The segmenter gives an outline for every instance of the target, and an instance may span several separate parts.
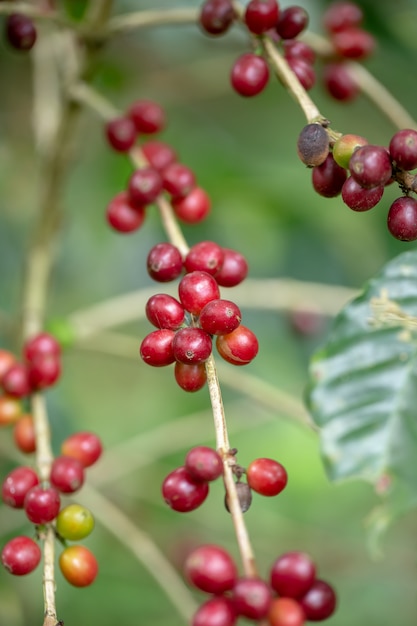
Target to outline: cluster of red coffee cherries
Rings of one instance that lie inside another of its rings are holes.
[[[23,509],[27,518],[35,527],[35,538],[41,538],[46,524],[53,523],[56,535],[64,546],[59,558],[60,569],[67,580],[75,586],[85,586],[91,584],[97,575],[98,567],[94,555],[83,545],[66,545],[66,541],[78,541],[89,535],[94,526],[94,519],[89,510],[77,504],[61,507],[61,495],[72,494],[81,488],[85,479],[85,469],[96,462],[102,451],[100,439],[91,432],[77,432],[63,441],[61,448],[61,453],[53,460],[48,481],[41,481],[36,471],[30,465],[22,465],[11,470],[2,483],[2,500],[6,505],[16,509]],[[36,452],[36,436],[33,416],[24,409],[25,397],[53,384],[58,379],[60,348],[58,342],[49,334],[41,333],[24,343],[24,363],[19,362],[13,353],[0,349],[0,382],[3,392],[0,396],[0,427],[13,426],[13,440],[21,453],[30,454]],[[1,550],[1,562],[10,573],[19,576],[32,572],[40,564],[41,550],[36,540],[22,534],[10,540]]]
[[[141,138],[158,133],[164,129],[166,124],[166,116],[162,107],[154,101],[140,100],[133,104],[125,114],[109,121],[106,125],[106,136],[110,146],[117,152],[124,153],[140,148],[141,157],[147,164],[135,170],[129,178],[126,189],[117,194],[108,204],[106,214],[109,225],[115,230],[121,233],[129,233],[138,230],[145,220],[147,207],[156,201],[161,194],[165,194],[170,201],[177,218],[186,223],[196,223],[201,221],[209,214],[211,207],[210,198],[204,189],[197,185],[195,173],[187,166],[179,162],[176,152],[169,144],[160,141],[146,139],[140,143]]]
[[[270,626],[302,626],[308,621],[322,621],[330,617],[335,611],[337,602],[335,591],[330,584],[316,576],[316,565],[308,554],[296,551],[283,554],[277,558],[270,569],[268,582],[259,577],[239,576],[237,567],[231,555],[223,548],[217,545],[207,544],[199,547],[192,551],[185,560],[184,567],[185,578],[195,588],[212,596],[202,604],[193,616],[192,626],[234,626],[240,617],[256,622],[265,619]]]
[[[390,232],[394,237],[402,241],[412,241],[417,239],[417,200],[409,194],[417,192],[417,176],[411,172],[417,168],[417,131],[413,129],[403,129],[394,134],[387,147],[370,144],[366,138],[352,134],[343,135],[335,141],[331,151],[326,130],[319,124],[308,124],[301,132],[298,141],[298,153],[303,162],[312,167],[312,183],[316,192],[325,197],[335,197],[341,194],[344,203],[353,210],[359,212],[368,211],[377,205],[382,198],[386,187],[396,181],[404,195],[394,200],[390,206],[387,217],[387,225]]]
[[[248,269],[245,258],[235,250],[224,248],[212,241],[203,241],[194,245],[183,258],[178,248],[170,243],[160,243],[153,247],[148,254],[147,266],[150,276],[160,282],[170,281],[182,275],[178,288],[178,300],[167,294],[156,294],[149,299],[146,306],[147,319],[158,329],[145,336],[140,347],[140,355],[144,362],[155,367],[166,366],[175,363],[175,378],[180,387],[191,392],[201,389],[206,381],[205,361],[211,356],[213,335],[216,337],[216,347],[221,357],[235,365],[244,365],[250,363],[258,352],[258,341],[253,332],[241,323],[241,311],[234,302],[220,297],[220,286],[229,287],[237,285],[245,278]]]
[[[29,51],[35,44],[37,37],[37,32],[35,24],[31,18],[21,13],[13,13],[6,17],[5,26],[5,37],[10,46],[17,50],[24,51]]]

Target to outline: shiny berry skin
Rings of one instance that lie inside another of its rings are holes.
[[[329,153],[329,137],[327,131],[321,124],[315,123],[311,123],[304,126],[300,132],[297,139],[297,155],[304,164],[310,167],[321,165],[326,159]]]
[[[211,241],[201,241],[191,247],[184,260],[185,271],[190,272],[198,270],[200,271],[204,271],[214,276],[220,269],[223,263],[224,257],[224,252],[222,247],[216,243]]]
[[[263,57],[258,56],[252,53],[246,53],[239,57],[233,65],[230,78],[233,89],[239,94],[245,97],[251,97],[256,95],[263,91],[269,80],[269,69],[267,64]]]
[[[246,471],[247,481],[251,489],[264,496],[274,496],[279,494],[286,486],[288,479],[287,473],[285,469],[281,464],[274,460],[269,458],[258,458],[250,463]]]
[[[284,55],[287,60],[291,58],[299,58],[303,60],[308,64],[313,65],[316,57],[314,50],[310,46],[304,42],[300,40],[284,40],[282,44]]]
[[[6,37],[10,45],[17,50],[26,51],[30,50],[35,44],[37,37],[37,30],[31,18],[19,13],[13,13],[15,14],[10,14],[6,20]]]
[[[267,616],[272,600],[272,595],[270,587],[263,580],[255,578],[239,578],[233,589],[233,601],[236,612],[240,615],[249,619],[258,621]]]
[[[300,604],[303,609],[308,621],[321,621],[326,619],[332,615],[336,608],[337,600],[335,592],[331,585],[324,581],[317,579],[307,593],[303,597],[299,599]]]
[[[333,157],[337,164],[346,169],[348,169],[350,159],[354,151],[358,148],[369,143],[367,139],[361,136],[353,134],[346,134],[337,139],[334,144],[332,153]]]
[[[234,561],[229,553],[224,549],[216,545],[208,544],[199,547],[192,551],[186,559],[184,566],[184,574],[188,581],[195,587],[205,592],[219,595],[231,590],[235,585],[237,578],[237,568]]]
[[[240,325],[241,319],[241,312],[238,306],[232,301],[221,299],[217,299],[207,303],[200,313],[199,319],[199,323],[202,329],[208,333],[214,335],[228,334],[234,330]]]
[[[212,276],[206,272],[200,271],[195,271],[187,274],[181,279],[178,289],[180,301],[186,310],[195,315],[198,315],[206,304],[212,300],[219,299],[220,295],[218,284]]]
[[[369,144],[357,148],[353,153],[349,163],[349,169],[353,178],[364,188],[369,188],[381,186],[388,182],[392,175],[392,165],[387,151],[384,147]]]
[[[142,341],[140,347],[140,356],[145,363],[154,367],[161,367],[169,365],[175,361],[173,350],[173,340],[175,336],[175,332],[168,329],[159,329],[148,334]]]
[[[38,485],[31,488],[26,494],[24,502],[24,508],[27,516],[30,521],[35,524],[45,524],[55,519],[59,512],[60,506],[60,498],[58,490],[53,487],[42,487]]]
[[[0,384],[1,386],[3,376],[11,366],[15,364],[17,360],[14,354],[6,350],[0,349]]]
[[[60,359],[54,356],[45,355],[36,358],[27,364],[28,381],[32,390],[40,390],[51,386],[58,381],[61,373]]]
[[[258,35],[264,33],[277,25],[279,13],[279,7],[276,0],[251,0],[247,5],[244,17],[245,22],[250,32]]]
[[[174,369],[174,375],[177,383],[185,392],[195,392],[201,389],[206,383],[207,375],[204,363],[191,364],[187,364],[176,362]]]
[[[174,198],[181,198],[187,195],[196,185],[196,178],[194,172],[186,166],[176,162],[171,164],[162,172],[163,188]]]
[[[389,150],[392,161],[394,162],[396,166],[407,171],[417,168],[417,131],[410,129],[403,129],[394,134],[389,145]]]
[[[222,459],[215,449],[205,446],[197,446],[188,451],[185,460],[185,468],[195,481],[205,481],[209,482],[215,480],[221,476],[223,472],[223,464]]]
[[[136,142],[137,132],[134,123],[127,117],[123,116],[112,119],[107,123],[105,129],[107,141],[114,150],[121,153],[128,152],[133,147]]]
[[[29,490],[39,484],[39,479],[36,473],[31,467],[21,466],[12,470],[5,478],[2,485],[2,499],[5,504],[13,508],[23,508],[25,497]]]
[[[235,626],[237,618],[237,615],[233,606],[233,601],[229,598],[222,596],[209,599],[201,605],[192,618],[191,626]]]
[[[109,203],[106,210],[106,218],[109,225],[116,231],[122,233],[130,233],[139,229],[142,225],[146,217],[145,207],[133,206],[126,191],[122,191],[117,194]]]
[[[349,102],[355,99],[358,95],[360,91],[358,84],[355,81],[352,74],[349,70],[348,66],[345,63],[341,62],[339,63],[326,63],[323,72],[323,83],[329,94],[335,99],[342,102]]]
[[[82,545],[75,545],[64,548],[59,557],[59,567],[65,579],[71,584],[76,587],[86,587],[93,583],[98,573],[98,564],[96,559],[92,552]]]
[[[334,33],[352,27],[359,26],[363,19],[363,13],[360,7],[356,3],[341,0],[332,3],[326,10],[323,15],[323,26],[329,31]]]
[[[203,31],[207,34],[215,36],[224,34],[231,26],[235,18],[235,12],[231,0],[206,0],[202,5],[199,17],[199,23]]]
[[[268,615],[268,621],[271,626],[304,626],[306,619],[305,613],[304,612],[298,601],[292,598],[281,597],[279,598],[274,598],[271,603]]]
[[[302,552],[295,551],[286,553],[277,558],[271,568],[270,575],[270,583],[272,588],[281,596],[293,598],[298,598],[305,595],[312,586],[315,580],[316,572],[316,568],[314,563],[308,555]]]
[[[181,328],[176,332],[172,342],[172,347],[175,360],[187,364],[195,364],[205,362],[210,356],[212,349],[212,340],[209,334],[200,328],[193,327]]]
[[[2,379],[2,385],[4,390],[7,395],[17,398],[21,398],[30,394],[31,390],[31,387],[28,376],[28,371],[26,365],[19,363],[15,363],[7,370]]]
[[[417,200],[411,197],[404,196],[396,199],[392,204],[388,212],[387,223],[390,233],[397,239],[404,241],[412,241],[417,239]]]
[[[301,32],[307,28],[309,21],[309,17],[307,11],[302,7],[294,5],[286,8],[281,12],[276,29],[279,35],[286,40],[296,38]]]
[[[135,171],[130,177],[127,190],[130,203],[135,207],[142,207],[154,202],[162,190],[162,178],[160,173],[154,168],[149,166],[141,168]]]
[[[15,397],[7,395],[0,395],[0,426],[7,426],[15,423],[19,420],[22,415],[22,411],[23,411],[21,403],[19,399]]]
[[[41,551],[37,543],[29,537],[23,536],[17,536],[9,541],[3,548],[1,554],[1,563],[10,574],[20,576],[31,573],[39,565],[41,558]]]
[[[145,312],[148,320],[155,326],[162,329],[163,328],[172,330],[176,330],[183,325],[185,318],[185,312],[181,303],[170,295],[166,294],[156,294],[148,300],[145,308]]]
[[[224,257],[222,265],[220,269],[216,274],[216,280],[218,284],[223,287],[233,287],[241,283],[246,277],[248,273],[248,265],[244,256],[239,252],[229,248],[223,248]]]
[[[361,28],[353,27],[348,29],[344,29],[338,32],[333,34],[332,39],[333,46],[338,54],[349,59],[361,60],[366,58],[371,55],[375,48],[375,38],[369,33]]]
[[[355,211],[361,212],[369,210],[378,204],[382,197],[384,192],[384,186],[375,187],[368,189],[363,188],[356,182],[354,178],[349,176],[342,187],[341,195],[343,200],[348,207]]]
[[[27,361],[31,362],[37,359],[37,358],[46,356],[58,358],[61,353],[61,348],[59,342],[50,333],[43,332],[34,336],[25,343],[23,351],[24,351],[24,356]]]
[[[258,341],[254,333],[249,329],[241,324],[231,333],[223,335],[219,335],[216,340],[216,346],[219,353],[225,360],[234,365],[244,365],[249,363],[254,359],[258,352]]]
[[[54,459],[51,467],[50,478],[51,485],[63,493],[74,493],[82,487],[85,478],[84,473],[84,468],[80,461],[70,456],[59,456]]]
[[[207,217],[211,209],[211,201],[209,196],[205,190],[200,187],[196,186],[184,197],[173,198],[172,203],[173,210],[178,218],[185,223],[192,224],[199,223]]]
[[[300,83],[307,92],[314,86],[316,79],[315,71],[311,64],[298,57],[289,57],[287,60],[290,67],[294,73],[297,77]]]
[[[71,504],[61,509],[56,519],[56,529],[59,535],[64,539],[72,541],[78,541],[88,536],[94,528],[94,518],[90,511],[82,505],[76,504]]]
[[[142,144],[141,149],[146,159],[152,167],[161,172],[171,164],[177,160],[177,155],[173,148],[170,145],[160,141],[154,140],[150,140]]]
[[[164,109],[160,105],[153,101],[147,100],[139,100],[131,105],[128,115],[134,126],[137,133],[146,134],[153,134],[161,131],[165,127],[166,122]]]
[[[197,482],[193,480],[191,476],[184,467],[179,467],[168,475],[163,481],[162,490],[162,494],[165,501],[172,509],[178,512],[188,512],[196,509],[203,503],[207,496],[209,491],[208,483],[202,482]]]
[[[36,449],[36,439],[33,419],[32,415],[26,414],[19,417],[13,428],[13,438],[16,446],[22,453],[27,454],[33,453]]]
[[[90,467],[99,459],[102,453],[102,444],[100,438],[94,433],[86,431],[81,431],[71,435],[65,439],[61,446],[61,454],[67,456],[77,459],[85,467]]]
[[[183,272],[183,261],[182,256],[178,248],[172,244],[163,242],[152,247],[147,256],[147,267],[148,273],[153,280],[160,282],[169,282],[176,279]]]
[[[347,171],[336,163],[331,153],[329,154],[324,162],[320,165],[313,168],[312,175],[312,181],[313,187],[317,193],[324,197],[330,198],[338,196],[341,192],[343,185],[347,178]]]

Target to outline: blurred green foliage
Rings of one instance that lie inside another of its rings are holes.
[[[183,228],[189,244],[207,238],[242,251],[249,261],[251,277],[288,277],[358,288],[393,256],[414,246],[393,241],[386,229],[386,212],[395,190],[389,189],[381,205],[367,214],[354,214],[338,199],[326,200],[313,193],[309,171],[302,166],[296,154],[296,138],[305,121],[298,107],[275,80],[257,99],[244,100],[230,91],[228,76],[233,59],[247,49],[247,38],[237,29],[217,40],[207,38],[194,26],[167,26],[120,35],[107,43],[99,57],[94,86],[123,111],[135,98],[154,98],[166,107],[169,125],[161,138],[175,145],[182,161],[195,169],[199,183],[209,191],[213,202],[212,214],[203,225]],[[224,387],[226,411],[233,433],[231,442],[239,451],[239,460],[244,466],[259,455],[277,458],[288,469],[289,485],[279,499],[256,497],[246,518],[261,572],[265,577],[275,557],[289,549],[307,550],[317,560],[320,576],[335,584],[341,605],[328,625],[413,626],[417,618],[415,514],[408,515],[387,533],[383,543],[384,558],[375,562],[367,546],[366,518],[379,501],[369,485],[357,482],[329,485],[321,463],[317,436],[286,420],[279,406],[268,410]],[[86,110],[77,132],[78,151],[63,196],[66,216],[48,304],[50,319],[63,318],[73,311],[131,290],[153,286],[144,267],[149,247],[165,238],[155,210],[151,209],[142,230],[127,237],[110,232],[104,218],[106,203],[124,186],[132,168],[126,159],[107,150],[101,121]],[[188,396],[176,386],[171,369],[153,370],[136,358],[128,359],[70,347],[65,353],[62,382],[47,394],[55,453],[63,437],[76,430],[87,429],[100,433],[106,449],[208,407],[207,390]],[[0,310],[14,319],[18,310],[24,257],[38,208],[39,175],[31,129],[31,70],[29,58],[12,52],[0,42],[0,82],[3,102],[0,108],[0,257],[1,267]],[[189,546],[216,541],[238,556],[230,519],[223,506],[221,485],[214,485],[208,500],[199,510],[187,515],[175,514],[162,503],[159,486],[165,475],[180,463],[191,444],[214,445],[214,436],[204,423],[201,439],[183,445],[173,437],[174,452],[158,454],[158,444],[142,467],[100,488],[152,537],[178,569]],[[72,589],[57,572],[57,609],[66,626],[160,625],[183,626],[159,585],[118,541],[99,525],[85,543],[97,553],[101,572],[94,586],[85,590]],[[379,51],[366,65],[414,114],[417,4],[412,0],[373,2],[361,2],[366,12],[367,24],[379,39]],[[307,378],[308,358],[326,333],[308,339],[295,335],[285,314],[243,309],[244,320],[259,336],[260,354],[247,371],[301,399]],[[364,97],[347,106],[330,101],[318,83],[310,93],[335,129],[367,136],[371,142],[386,144],[395,130]],[[41,570],[17,580],[2,570],[0,574],[0,624],[10,626],[39,626],[42,620]],[[3,542],[17,532],[30,532],[21,512],[0,508],[0,533]],[[11,432],[1,431],[0,469],[4,475],[15,463],[5,453],[10,448]],[[122,329],[139,341],[151,328],[142,319]],[[321,10],[328,2],[302,2],[309,10],[313,27],[318,29]],[[155,7],[149,2],[114,2],[114,12]],[[5,325],[1,339],[4,346],[15,347]],[[100,464],[90,472],[92,481],[100,474]],[[163,0],[157,6],[173,8],[172,0]],[[167,441],[161,436],[160,449],[166,450]],[[199,5],[191,0],[180,6]]]

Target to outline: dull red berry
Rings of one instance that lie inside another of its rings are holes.
[[[111,120],[106,124],[105,129],[107,140],[110,146],[117,152],[127,152],[132,148],[136,141],[137,132],[134,123],[128,117],[122,116],[123,117],[118,117]]]
[[[188,364],[177,362],[176,361],[174,369],[174,375],[177,383],[185,392],[195,392],[201,389],[205,384],[207,379],[207,375],[204,363]]]
[[[312,183],[316,192],[322,196],[329,198],[338,196],[342,192],[343,185],[347,178],[347,171],[339,165],[336,162],[331,154],[329,154],[324,162],[320,165],[312,169]]]
[[[368,144],[359,147],[353,153],[349,162],[349,169],[352,176],[362,187],[367,188],[379,187],[386,184],[392,175],[392,167],[389,155],[387,151],[384,147],[375,145]]]
[[[173,148],[168,144],[155,140],[150,140],[142,144],[142,151],[146,159],[152,167],[161,172],[166,169],[169,165],[177,160],[177,155]]]
[[[395,238],[404,241],[412,241],[417,239],[417,200],[411,197],[405,196],[396,199],[392,204],[389,210],[387,220],[388,229]]]
[[[345,182],[342,187],[342,198],[346,205],[353,210],[360,212],[369,210],[378,204],[382,197],[384,192],[384,186],[375,187],[368,189],[366,189],[359,185],[351,175]]]
[[[13,439],[18,449],[25,454],[33,453],[36,449],[36,439],[33,419],[32,415],[25,414],[18,418],[14,426],[13,433]]]
[[[196,446],[187,453],[185,460],[185,467],[194,480],[199,481],[207,481],[209,482],[217,479],[223,472],[223,463],[221,458],[217,451],[212,448],[205,446]]]
[[[332,42],[335,49],[338,54],[346,58],[358,60],[364,59],[371,55],[375,48],[375,39],[369,32],[357,27],[350,27],[337,32],[332,35]]]
[[[272,599],[272,595],[271,590],[268,584],[262,580],[257,578],[239,578],[233,588],[233,601],[236,612],[240,615],[249,619],[258,621],[266,617],[269,611]]]
[[[196,178],[194,172],[186,166],[180,163],[174,162],[164,169],[162,173],[163,187],[173,198],[181,198],[187,195],[196,185]]]
[[[272,588],[281,596],[294,598],[298,598],[306,594],[315,581],[316,571],[315,565],[311,558],[306,553],[293,551],[294,552],[288,552],[280,556],[273,564],[270,573],[270,583]]]
[[[193,480],[191,476],[184,467],[179,467],[168,475],[163,481],[162,490],[162,494],[165,501],[172,509],[178,512],[189,512],[199,507],[207,497],[209,490],[208,484],[204,482],[197,482]]]
[[[159,172],[154,168],[149,166],[141,168],[135,171],[131,176],[128,183],[128,195],[130,203],[135,207],[142,207],[154,202],[162,190],[162,178]]]
[[[403,129],[394,134],[389,145],[389,150],[391,158],[396,166],[407,171],[417,168],[417,131],[412,129]]]
[[[246,278],[248,271],[248,265],[244,256],[240,253],[232,249],[227,248],[223,248],[224,257],[222,265],[216,274],[216,280],[218,284],[223,287],[232,287],[238,285]]]
[[[24,51],[29,51],[34,45],[37,38],[37,30],[31,18],[19,13],[12,13],[6,19],[6,37],[10,45],[17,50]]]
[[[316,80],[316,76],[315,71],[312,65],[303,59],[299,57],[289,57],[287,60],[290,67],[294,73],[297,77],[300,83],[307,92],[314,86]]]
[[[200,222],[207,217],[211,209],[211,201],[206,191],[200,187],[196,186],[186,195],[182,197],[173,198],[172,203],[173,210],[178,218],[185,223],[192,224]]]
[[[334,33],[343,30],[347,28],[359,26],[363,19],[363,13],[361,8],[356,4],[352,2],[341,0],[334,2],[327,8],[323,14],[323,23],[325,28],[329,31]]]
[[[344,102],[348,102],[354,100],[360,92],[360,88],[355,80],[346,63],[341,62],[337,63],[326,63],[323,72],[323,79],[324,85],[330,95],[335,99]]]
[[[185,576],[192,585],[205,592],[215,594],[221,594],[232,589],[236,582],[237,578],[237,568],[234,561],[229,553],[224,549],[216,545],[209,544],[198,547],[190,553],[186,559],[184,566],[184,570]]]
[[[199,17],[199,23],[203,31],[208,34],[216,36],[225,33],[231,26],[235,18],[235,13],[231,0],[206,0],[202,5]]]
[[[164,109],[160,105],[153,101],[149,100],[140,100],[134,103],[133,103],[129,110],[128,115],[134,126],[137,133],[152,134],[159,132],[165,127],[166,122]]]
[[[337,599],[334,589],[325,581],[317,579],[303,597],[299,599],[300,604],[306,616],[307,620],[312,621],[321,621],[326,619],[332,615],[336,609]]]
[[[301,32],[307,28],[309,21],[309,17],[307,11],[302,7],[296,5],[292,5],[284,9],[280,14],[276,29],[279,35],[284,39],[295,39]]]
[[[145,219],[146,214],[144,206],[133,206],[126,191],[122,191],[113,198],[108,205],[106,211],[106,218],[109,225],[116,231],[123,233],[129,233],[138,230],[142,225]]]
[[[251,32],[258,35],[264,33],[273,28],[277,25],[279,13],[279,7],[276,0],[250,0],[246,8],[244,17],[246,25]]]
[[[229,598],[222,596],[209,599],[201,605],[192,618],[191,626],[235,626],[237,618],[237,615],[233,605],[233,601]]]

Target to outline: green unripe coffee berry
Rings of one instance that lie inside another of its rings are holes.
[[[81,505],[77,504],[72,504],[63,508],[59,513],[56,519],[56,530],[60,536],[64,539],[72,541],[77,541],[86,537],[92,532],[95,523],[93,516],[90,511]]]
[[[353,134],[347,134],[337,139],[333,147],[333,157],[337,164],[343,168],[348,169],[351,156],[356,149],[369,143],[367,139],[361,136]]]

